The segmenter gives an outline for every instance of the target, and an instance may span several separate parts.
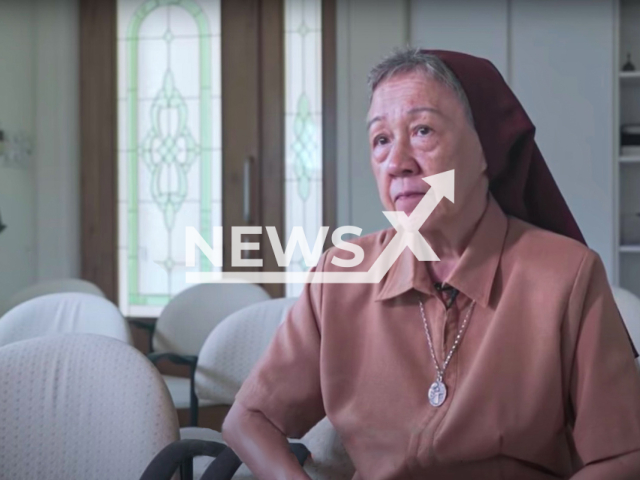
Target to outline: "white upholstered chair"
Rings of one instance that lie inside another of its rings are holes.
[[[612,286],[613,295],[621,315],[632,341],[634,344],[637,350],[640,350],[640,298],[627,290],[620,287]],[[640,358],[638,362],[640,366]]]
[[[115,338],[131,345],[132,341],[128,324],[116,306],[106,299],[92,294],[70,292],[50,294],[36,297],[19,304],[0,317],[0,346],[29,338],[64,333],[91,333]]]
[[[95,295],[100,297],[104,297],[104,293],[94,284],[85,280],[74,278],[65,278],[40,282],[30,286],[16,293],[0,305],[0,316],[19,304],[36,297],[53,293],[74,292],[85,293]]]
[[[157,454],[179,437],[178,420],[165,384],[157,370],[139,351],[124,343],[101,335],[72,334],[41,337],[14,343],[0,348],[0,468],[0,478],[15,480],[31,479],[72,480],[138,479]]]
[[[280,298],[260,302],[242,309],[228,316],[208,335],[200,351],[195,380],[197,395],[215,405],[232,405],[236,394],[254,366],[268,347],[279,325],[285,318],[296,298]]]
[[[172,299],[162,312],[155,325],[137,321],[130,321],[133,325],[150,330],[149,357],[154,362],[167,358],[171,362],[190,366],[192,378],[165,375],[164,377],[176,407],[180,409],[190,408],[191,425],[197,425],[198,407],[212,405],[207,399],[200,401],[196,395],[193,377],[199,352],[209,334],[227,316],[249,305],[269,299],[268,293],[258,285],[245,283],[236,283],[232,284],[199,284],[185,290]]]
[[[287,298],[269,300],[252,305],[232,314],[219,324],[208,336],[200,352],[195,379],[196,391],[199,398],[213,405],[231,405],[239,389],[253,367],[264,353],[280,324],[285,318],[290,308],[296,299]],[[305,470],[315,480],[350,480],[356,471],[330,421],[325,417],[301,439],[293,441],[304,443],[314,456],[305,463]],[[181,430],[181,438],[198,438],[211,441],[223,442],[221,433],[208,429],[186,427]],[[205,457],[195,460],[194,470],[196,479],[211,461]],[[254,479],[246,466],[242,465],[233,478],[237,480]]]

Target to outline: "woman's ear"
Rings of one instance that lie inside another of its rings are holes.
[[[488,167],[483,147],[477,132],[474,128],[472,132],[473,138],[473,142],[475,150],[475,158],[480,160],[480,169],[481,173],[487,173]]]
[[[481,148],[481,171],[486,174],[487,172],[488,167],[484,153],[484,152]]]

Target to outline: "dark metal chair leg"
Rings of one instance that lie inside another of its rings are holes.
[[[198,427],[198,422],[199,404],[195,389],[195,382],[196,364],[192,364],[190,370],[190,423],[192,427]]]
[[[181,464],[180,469],[180,476],[181,480],[193,480],[193,458],[188,458]]]
[[[193,386],[193,379],[192,381],[192,388],[190,402],[190,425],[194,427],[198,426],[199,402],[197,397],[195,394],[195,390]]]

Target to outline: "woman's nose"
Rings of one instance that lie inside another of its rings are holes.
[[[419,166],[417,162],[409,148],[401,143],[394,145],[391,151],[387,169],[389,174],[393,176],[412,176],[418,174],[420,170]]]

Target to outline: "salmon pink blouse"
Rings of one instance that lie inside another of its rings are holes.
[[[483,479],[544,480],[570,477],[583,466],[640,451],[640,380],[633,353],[598,254],[578,242],[506,215],[492,197],[469,244],[446,283],[459,291],[445,322],[445,295],[436,290],[424,265],[407,248],[379,284],[309,284],[280,327],[268,350],[235,397],[248,409],[262,412],[286,437],[299,438],[326,415],[334,425],[357,470],[354,479],[378,480],[433,479]],[[430,405],[427,392],[436,375],[418,302],[423,302],[437,360],[441,366],[471,302],[476,303],[461,341],[443,377],[449,393],[440,408]],[[390,229],[355,240],[365,250],[365,259],[358,269],[367,271],[395,233]],[[349,258],[351,254],[334,248],[321,257],[317,271],[345,271],[330,262],[334,256]],[[625,464],[625,477],[604,476],[599,478],[640,478],[638,461]]]

